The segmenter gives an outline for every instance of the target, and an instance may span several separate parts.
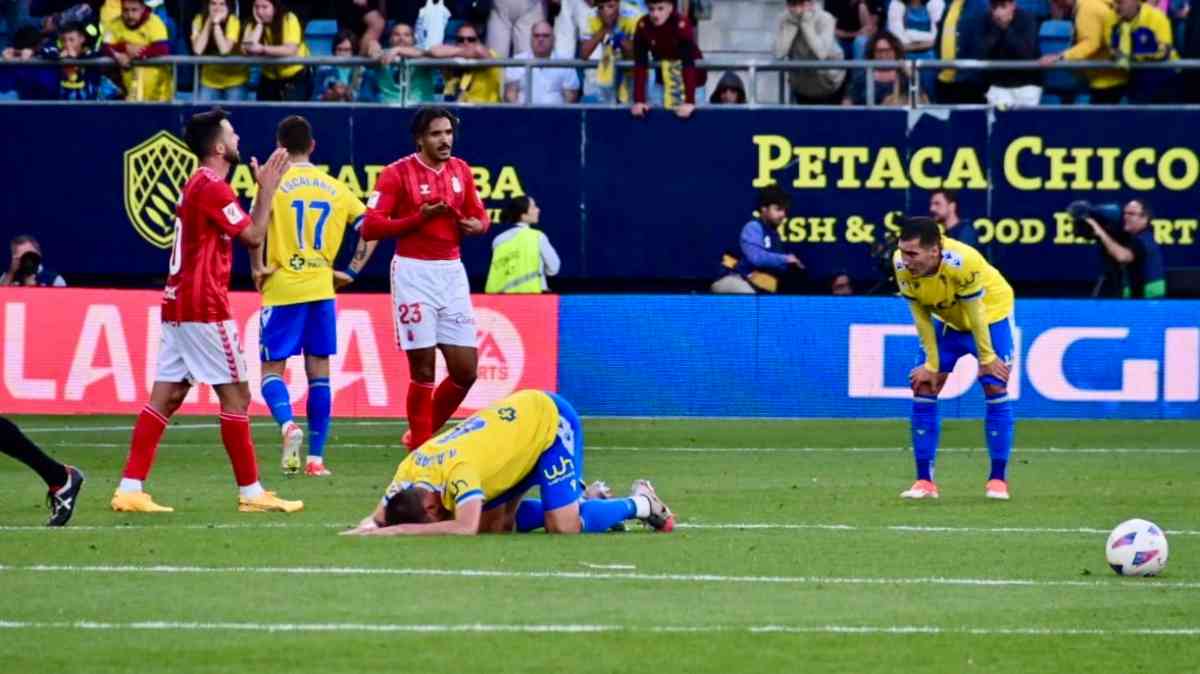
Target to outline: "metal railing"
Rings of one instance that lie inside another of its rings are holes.
[[[984,71],[1033,70],[1037,71],[1064,70],[1076,71],[1097,70],[1160,70],[1179,71],[1200,69],[1200,59],[1183,59],[1168,61],[1118,63],[1114,61],[1059,61],[1046,67],[1036,61],[932,60],[844,60],[800,61],[750,58],[746,59],[697,61],[697,68],[708,71],[746,71],[749,79],[746,86],[747,104],[751,106],[769,106],[773,103],[758,101],[758,77],[765,73],[777,73],[781,105],[788,105],[786,75],[791,72],[809,70],[862,70],[867,82],[872,82],[876,70],[903,70],[908,78],[910,107],[920,107],[920,71],[948,69]],[[193,67],[193,97],[198,96],[201,82],[199,67],[207,65],[281,66],[289,65],[359,67],[440,68],[466,69],[499,67],[523,69],[524,105],[530,105],[534,68],[552,68],[593,69],[599,67],[599,61],[575,59],[486,59],[440,58],[398,59],[385,66],[380,59],[361,57],[288,57],[274,58],[235,56],[163,56],[134,62],[133,67],[171,67],[177,83],[180,67]],[[0,60],[0,67],[57,67],[64,66],[117,67],[116,61],[106,56],[89,59],[60,59]],[[874,86],[867,86],[865,93],[867,107],[876,106]],[[616,68],[628,70],[634,67],[633,61],[617,61]],[[620,103],[588,104],[603,107],[622,107]],[[402,98],[400,106],[405,107],[408,102]]]

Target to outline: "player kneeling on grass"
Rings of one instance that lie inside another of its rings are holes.
[[[343,533],[361,535],[410,535],[499,533],[544,528],[551,533],[605,532],[630,519],[637,519],[662,532],[674,528],[674,516],[646,480],[635,481],[629,498],[609,499],[602,484],[593,485],[585,496],[580,483],[584,465],[584,437],[580,418],[568,401],[552,393],[526,389],[513,394],[426,442],[401,462],[382,502],[357,528]],[[520,499],[534,485],[540,488],[541,500]]]
[[[1012,447],[1014,424],[1013,411],[1006,391],[1013,351],[1012,319],[1014,292],[1002,275],[971,247],[944,236],[935,221],[920,216],[903,221],[894,263],[900,294],[907,299],[922,347],[917,366],[909,373],[913,394],[911,426],[917,481],[900,496],[907,499],[939,498],[933,475],[940,430],[936,399],[958,360],[968,354],[978,357],[979,379],[986,397],[985,436],[992,467],[984,493],[990,499],[1009,500],[1006,470]]]

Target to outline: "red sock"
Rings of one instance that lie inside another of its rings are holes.
[[[448,376],[439,385],[434,393],[433,400],[433,411],[431,433],[437,433],[458,408],[469,392],[470,387],[463,387],[459,385]]]
[[[432,436],[433,424],[433,403],[434,385],[431,383],[411,381],[407,396],[407,411],[409,427],[412,437],[412,447],[418,447],[425,442]]]
[[[142,410],[137,418],[133,431],[130,450],[122,476],[124,478],[142,481],[146,480],[153,464],[159,443],[168,422],[167,418],[154,409],[151,405],[147,404]]]
[[[248,486],[258,482],[258,469],[254,445],[252,439],[248,415],[223,412],[219,415],[222,440],[233,467],[238,487]]]

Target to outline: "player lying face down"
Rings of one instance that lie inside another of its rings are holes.
[[[510,395],[421,446],[401,462],[385,497],[372,514],[346,535],[420,535],[523,531],[543,527],[550,533],[606,532],[627,519],[638,519],[661,531],[671,531],[675,518],[647,480],[636,480],[628,498],[586,498],[580,481],[584,462],[583,429],[578,415],[568,402],[555,394],[527,389]],[[520,500],[535,485],[541,491],[541,500]]]

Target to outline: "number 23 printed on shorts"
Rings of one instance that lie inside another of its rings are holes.
[[[397,314],[399,322],[404,325],[418,324],[421,323],[423,315],[420,303],[413,303],[409,304],[397,304]]]

